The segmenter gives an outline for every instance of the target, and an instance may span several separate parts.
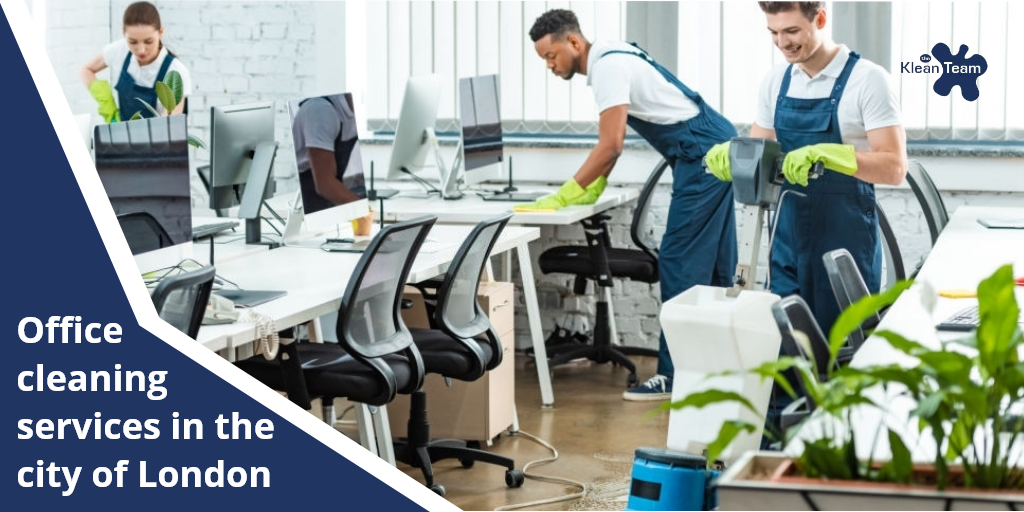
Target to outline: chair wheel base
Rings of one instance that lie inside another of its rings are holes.
[[[517,488],[522,486],[525,480],[525,476],[523,472],[519,470],[514,469],[510,470],[507,470],[505,474],[505,480],[507,487],[512,488]]]
[[[443,485],[437,484],[430,486],[429,489],[436,494],[437,494],[442,497],[444,497],[446,493],[446,490]]]
[[[639,379],[636,373],[630,373],[627,378],[627,387],[630,388],[636,387],[639,383]]]

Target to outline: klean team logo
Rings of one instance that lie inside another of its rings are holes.
[[[930,54],[922,54],[919,60],[924,64],[916,64],[912,61],[906,61],[901,64],[901,73],[914,74],[922,73],[929,74],[941,74],[934,84],[932,89],[941,96],[948,96],[954,86],[959,86],[963,98],[968,101],[975,101],[980,94],[976,79],[986,72],[988,67],[986,59],[978,53],[967,59],[968,45],[960,45],[958,54],[953,55],[949,47],[944,43],[939,43],[933,46]]]

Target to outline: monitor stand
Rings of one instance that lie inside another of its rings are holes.
[[[437,167],[440,175],[441,193],[441,197],[446,200],[460,199],[465,196],[459,189],[459,183],[461,178],[461,174],[463,145],[461,138],[455,154],[453,164],[449,169],[445,164],[441,155],[439,145],[435,131],[431,128],[427,128],[426,134],[432,146]]]
[[[241,199],[238,214],[239,218],[245,219],[246,229],[246,244],[267,245],[273,248],[280,246],[277,242],[267,242],[262,240],[261,229],[262,216],[261,211],[264,202],[264,198],[270,178],[274,159],[277,148],[277,142],[262,142],[254,150],[245,190]]]

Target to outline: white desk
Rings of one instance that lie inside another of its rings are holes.
[[[440,223],[460,223],[473,224],[508,211],[521,202],[499,201],[485,201],[472,191],[467,191],[462,199],[445,200],[435,196],[428,198],[407,197],[400,194],[384,201],[384,217],[386,222],[404,221],[429,213],[437,216]],[[639,196],[639,189],[613,186],[609,186],[595,205],[585,205],[571,206],[552,212],[517,212],[508,223],[515,225],[539,226],[544,225],[570,225],[596,214],[636,200]],[[530,188],[530,191],[555,193],[558,189],[548,187]],[[409,193],[423,193],[410,190]],[[380,207],[375,203],[374,208]]]
[[[262,290],[286,290],[288,295],[252,308],[257,312],[274,320],[277,329],[282,329],[307,322],[327,313],[337,311],[349,280],[361,255],[357,253],[328,253],[317,248],[283,247],[274,250],[255,253],[219,264],[217,270],[218,274],[236,283],[243,289]],[[409,274],[409,282],[417,282],[437,276],[446,271],[459,246],[471,229],[467,226],[434,225]],[[257,337],[254,323],[236,322],[230,324],[202,326],[197,337],[198,341],[211,350],[218,351],[248,344]],[[492,253],[496,254],[526,245],[540,236],[537,228],[509,227],[504,230]]]
[[[428,198],[405,197],[400,194],[384,201],[384,219],[391,222],[407,220],[429,214],[437,216],[439,223],[460,223],[473,224],[511,210],[517,202],[495,201],[485,201],[470,190],[463,198],[455,200],[445,200],[436,196]],[[522,279],[524,296],[541,393],[543,407],[553,407],[554,399],[535,287],[532,263],[526,243],[522,244],[516,251]],[[516,212],[508,223],[515,225],[539,226],[548,225],[570,225],[607,210],[636,200],[640,195],[637,188],[607,187],[596,204],[572,206],[552,212]],[[503,280],[511,280],[511,255],[506,252]],[[614,314],[609,300],[609,315],[614,323]],[[618,342],[613,322],[612,329],[613,342]],[[557,189],[532,189],[554,193]]]
[[[892,331],[931,348],[939,348],[943,342],[964,334],[936,331],[934,326],[957,311],[977,303],[976,299],[960,299],[938,298],[933,311],[929,312],[923,304],[924,282],[928,282],[935,292],[946,289],[975,289],[980,281],[988,277],[1002,265],[1013,264],[1016,276],[1024,275],[1024,230],[985,228],[977,222],[977,218],[1024,218],[1024,208],[961,207],[954,214],[927,258],[912,288],[904,292],[888,311],[877,329]],[[858,456],[866,461],[871,455],[877,460],[887,460],[890,456],[889,445],[883,431],[873,453],[871,449],[878,426],[884,421],[906,441],[916,462],[934,462],[935,445],[930,437],[920,438],[915,427],[908,424],[909,414],[914,405],[909,399],[897,397],[894,389],[887,394],[880,388],[871,388],[865,396],[889,408],[888,416],[870,406],[857,411],[854,417]],[[858,367],[880,364],[897,364],[907,368],[917,366],[917,360],[894,349],[883,338],[871,336],[852,358],[851,366]],[[1018,304],[1024,304],[1024,287],[1015,287]]]

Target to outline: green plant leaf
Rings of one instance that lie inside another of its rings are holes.
[[[189,145],[199,148],[206,149],[206,146],[204,141],[192,135],[188,135],[187,137]]]
[[[888,437],[892,458],[880,468],[880,478],[886,481],[900,483],[910,483],[910,479],[913,469],[913,465],[910,452],[900,436],[896,434],[893,430],[888,429]]]
[[[902,336],[891,331],[879,331],[874,334],[885,338],[889,343],[894,348],[902,352],[915,357],[922,353],[929,352],[932,350],[917,342],[909,340]]]
[[[181,102],[183,98],[183,84],[181,76],[179,72],[171,69],[166,75],[163,81],[170,89],[173,95],[175,106]],[[173,109],[168,109],[169,113]]]
[[[139,98],[134,98],[138,101],[148,110],[155,116],[160,116],[157,110],[151,105],[145,101]],[[133,115],[132,120],[138,119],[142,118],[141,114],[137,111],[135,115]]]
[[[989,277],[983,280],[978,286],[979,324],[975,334],[978,346],[978,354],[983,368],[991,375],[997,375],[999,367],[1007,362],[1008,353],[1015,339],[1019,339],[1020,334],[1018,324],[1020,309],[1017,303],[1014,290],[1015,286],[1012,266],[1004,265]]]
[[[917,407],[911,412],[911,416],[918,416],[924,418],[933,418],[939,408],[939,406],[946,396],[947,390],[941,389],[925,397],[923,400],[919,401]]]
[[[939,381],[939,385],[962,384],[967,384],[970,380],[970,375],[973,365],[971,359],[959,353],[943,351],[930,351],[919,354],[918,356],[922,364],[926,365],[935,371],[935,376]]]
[[[178,103],[175,100],[174,94],[170,87],[165,82],[157,82],[155,85],[155,89],[158,99],[163,106],[166,112],[170,113],[173,112]]]
[[[662,410],[679,410],[688,407],[702,408],[708,405],[723,403],[738,403],[756,415],[759,414],[752,404],[747,398],[740,394],[732,391],[726,391],[713,389],[703,391],[690,394],[681,400],[663,404],[659,407]]]
[[[743,433],[752,433],[756,431],[757,427],[747,422],[735,420],[727,420],[723,424],[717,436],[712,442],[707,445],[707,459],[709,467],[716,461],[720,459],[720,456],[730,444],[734,441],[736,437]]]
[[[143,119],[142,115],[140,111],[136,111],[133,115],[130,120],[136,120]]]
[[[885,307],[891,305],[900,295],[905,290],[911,286],[913,280],[906,280],[895,283],[891,288],[880,294],[868,295],[855,302],[841,313],[834,324],[829,335],[830,352],[831,356],[830,360],[833,364],[839,351],[846,343],[850,333],[860,328],[865,321],[875,315]]]
[[[843,446],[833,447],[827,439],[820,439],[814,442],[806,443],[804,447],[805,462],[811,466],[820,477],[831,479],[851,480],[853,475],[845,461],[845,450]]]

